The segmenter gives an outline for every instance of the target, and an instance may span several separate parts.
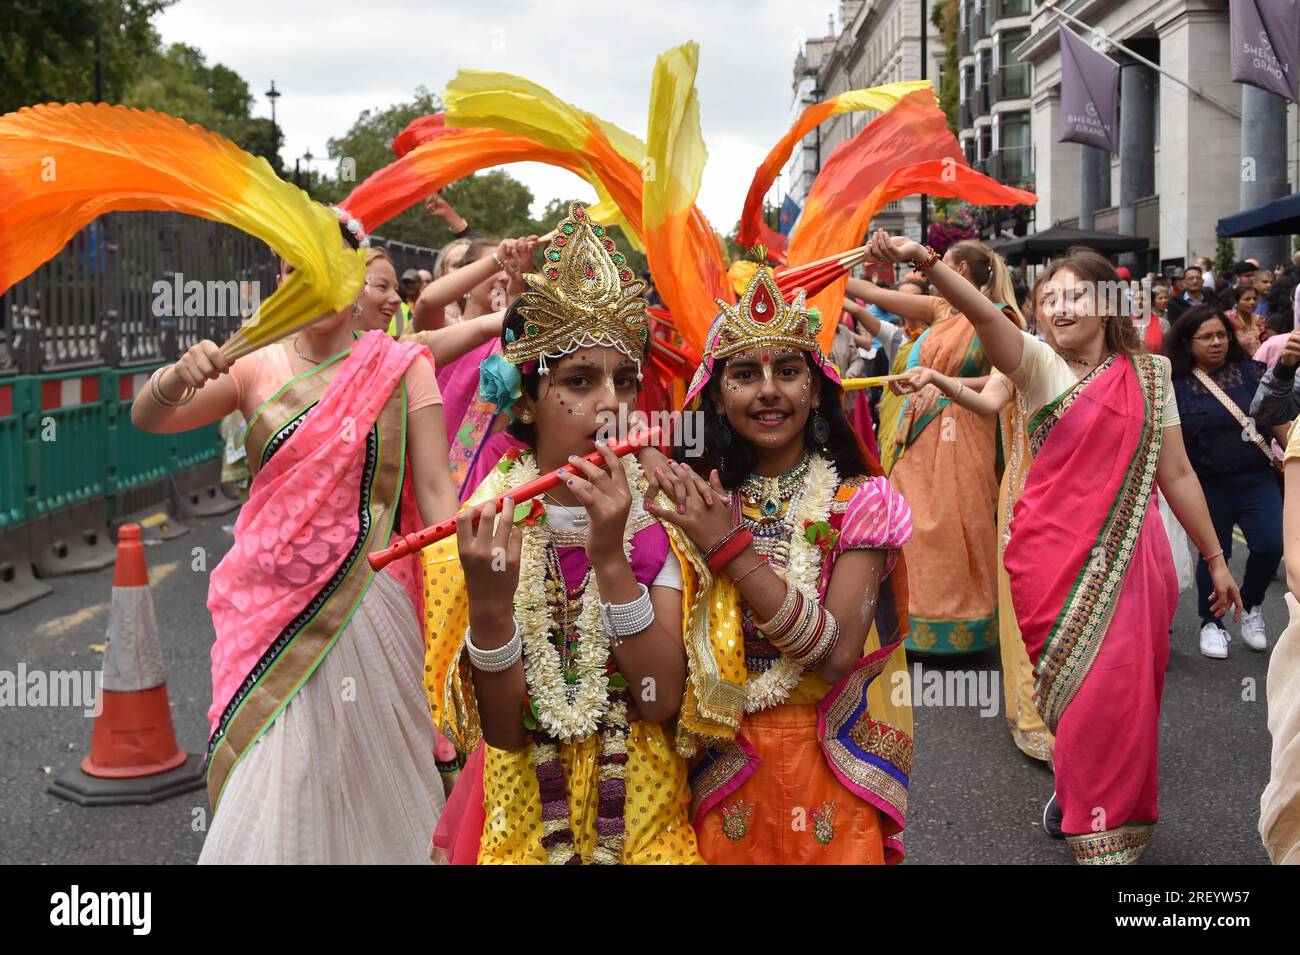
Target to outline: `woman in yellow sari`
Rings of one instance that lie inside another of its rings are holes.
[[[915,393],[882,402],[879,439],[883,468],[912,508],[915,533],[904,549],[908,567],[911,632],[906,642],[909,650],[938,654],[962,654],[984,649],[997,643],[997,529],[996,422],[947,399],[931,384]],[[982,388],[991,367],[968,322],[944,298],[900,294],[875,288],[867,296],[871,303],[929,327],[918,339],[900,348],[890,373],[925,367],[962,382],[967,388]],[[978,287],[1017,324],[1022,324],[1004,261],[983,244],[968,239],[949,248],[942,261]]]

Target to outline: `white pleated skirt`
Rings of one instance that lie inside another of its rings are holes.
[[[429,845],[446,797],[433,755],[434,731],[422,682],[423,654],[422,635],[408,595],[391,576],[379,572],[349,623],[311,677],[233,770],[201,852],[199,864],[428,864]]]

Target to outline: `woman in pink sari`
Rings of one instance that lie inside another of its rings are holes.
[[[506,416],[497,413],[494,404],[480,396],[480,365],[490,357],[501,354],[501,321],[506,303],[517,298],[523,288],[522,274],[532,268],[531,256],[537,237],[518,240],[507,240],[494,248],[494,239],[477,239],[470,242],[459,265],[439,282],[446,283],[482,278],[465,292],[461,302],[461,324],[476,322],[483,325],[484,335],[473,349],[439,367],[438,383],[444,396],[449,446],[450,472],[461,502],[467,499],[508,450],[524,447],[506,432]],[[433,303],[435,283],[421,297]],[[433,347],[429,333],[421,332],[416,337]],[[498,271],[490,271],[490,264],[497,264]]]
[[[253,475],[249,497],[234,528],[234,545],[211,575],[208,603],[217,636],[212,652],[213,698],[209,714],[208,787],[214,815],[199,862],[277,863],[428,862],[427,847],[445,798],[433,756],[434,730],[421,690],[423,595],[419,562],[413,556],[375,574],[365,556],[399,535],[452,514],[457,502],[445,465],[445,430],[432,361],[422,345],[396,342],[381,331],[355,333],[396,306],[395,277],[385,255],[371,253],[365,285],[354,305],[228,366],[215,342],[203,341],[157,373],[133,404],[132,421],[141,430],[167,434],[203,426],[238,408],[249,421],[246,445]]]
[[[1219,617],[1231,606],[1239,618],[1242,598],[1222,556],[1200,484],[1185,454],[1167,359],[1143,353],[1131,322],[1109,290],[1120,290],[1118,275],[1104,256],[1078,248],[1048,266],[1039,321],[1051,326],[1055,348],[1011,326],[991,304],[917,242],[879,232],[869,241],[873,254],[884,260],[916,262],[969,320],[994,366],[1006,374],[1026,398],[1032,463],[1014,512],[1004,558],[1017,620],[1035,672],[1035,704],[1055,739],[1056,792],[1044,812],[1044,828],[1065,836],[1079,863],[1135,863],[1158,818],[1157,758],[1159,713],[1177,591],[1170,547],[1154,499],[1157,485],[1209,564],[1213,585],[1212,606]]]

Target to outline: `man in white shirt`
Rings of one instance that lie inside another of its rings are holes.
[[[1203,256],[1196,259],[1196,264],[1201,268],[1203,279],[1203,287],[1208,291],[1212,293],[1216,291],[1216,278],[1212,271],[1212,264],[1209,258]]]

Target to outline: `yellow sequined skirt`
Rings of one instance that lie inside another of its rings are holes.
[[[703,864],[689,816],[691,794],[685,761],[675,753],[671,740],[659,725],[633,721],[627,741],[625,828],[626,836],[620,864]],[[513,753],[487,746],[483,779],[485,820],[477,864],[547,864],[547,854],[542,845],[543,826],[541,797],[529,747]],[[558,746],[564,773],[574,846],[584,863],[590,862],[596,843],[599,737],[594,735],[583,742]]]

